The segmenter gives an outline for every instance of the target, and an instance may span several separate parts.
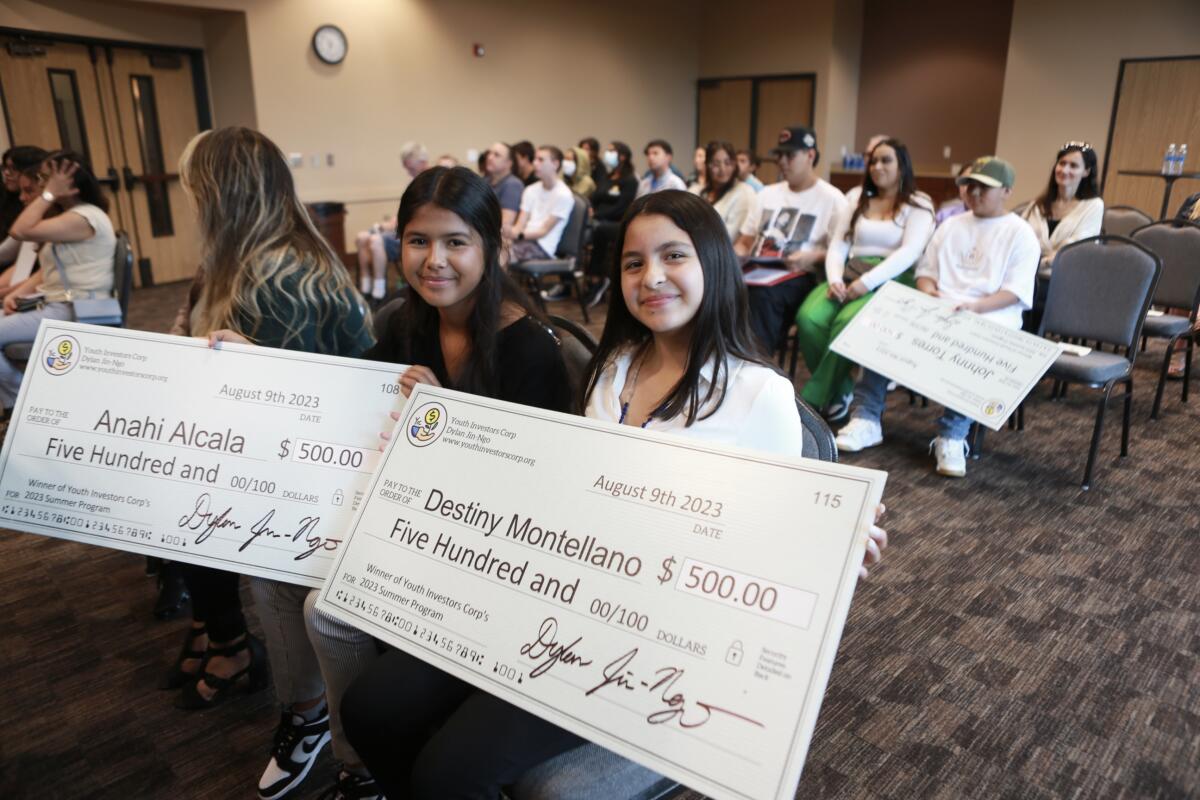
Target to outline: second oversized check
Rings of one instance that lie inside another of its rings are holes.
[[[772,457],[418,385],[321,595],[320,608],[491,693],[704,792],[719,798],[786,798],[794,793],[863,557],[866,530],[883,490],[886,474],[814,461]]]

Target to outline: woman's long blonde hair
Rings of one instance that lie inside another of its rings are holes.
[[[207,331],[229,328],[254,341],[264,318],[281,310],[275,303],[264,309],[264,295],[289,296],[294,302],[293,319],[277,319],[286,329],[282,347],[310,326],[321,326],[352,311],[354,304],[364,306],[344,266],[314,226],[297,195],[289,166],[279,148],[261,133],[242,127],[230,127],[200,133],[189,142],[178,164],[182,185],[196,205],[203,244],[201,269],[204,279],[199,302],[198,328]]]

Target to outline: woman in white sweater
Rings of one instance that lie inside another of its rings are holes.
[[[1100,234],[1103,220],[1104,205],[1096,185],[1097,159],[1095,152],[1089,144],[1081,142],[1068,142],[1058,152],[1046,190],[1026,208],[1022,215],[1030,224],[1038,238],[1042,254],[1041,271],[1048,271],[1058,251],[1067,244]]]
[[[891,279],[914,286],[911,269],[921,255],[935,228],[933,205],[928,196],[917,191],[910,157],[903,143],[891,138],[880,141],[870,153],[862,186],[849,190],[847,212],[835,222],[825,263],[827,281],[814,288],[799,309],[796,319],[800,347],[811,374],[801,396],[833,421],[847,414],[854,387],[850,374],[853,363],[828,350],[829,345],[869,300],[873,291]]]

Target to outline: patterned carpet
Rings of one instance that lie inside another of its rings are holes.
[[[1065,402],[1050,403],[1044,385],[1029,406],[1026,430],[989,435],[983,459],[970,462],[966,480],[952,481],[935,476],[927,450],[936,411],[909,406],[904,392],[892,393],[885,422],[886,445],[843,461],[889,471],[887,527],[893,540],[884,563],[857,592],[797,798],[1200,798],[1200,521],[1195,464],[1200,455],[1200,397],[1183,406],[1173,383],[1160,422],[1147,421],[1159,352],[1152,349],[1139,367],[1130,458],[1118,460],[1120,405],[1113,404],[1092,491],[1078,490],[1094,412],[1093,393],[1074,388]],[[249,798],[265,764],[277,715],[268,691],[197,714],[174,710],[170,695],[152,688],[181,641],[184,622],[156,623],[150,614],[155,589],[136,556],[27,535],[0,534],[0,672],[5,690],[0,712],[0,796],[7,798]],[[131,326],[165,331],[186,286],[141,290],[134,296]],[[324,755],[305,787],[304,797],[316,797],[332,778],[332,763]],[[551,310],[578,319],[578,306],[560,302]]]

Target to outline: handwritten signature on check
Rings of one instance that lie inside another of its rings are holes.
[[[295,561],[303,560],[320,551],[332,551],[337,549],[341,539],[324,538],[314,532],[321,519],[317,516],[307,515],[302,517],[294,533],[280,533],[271,527],[276,511],[273,507],[249,527],[249,537],[238,547],[238,552],[244,551],[259,538],[274,539],[288,539],[294,543],[303,539],[307,548],[293,557]],[[219,511],[214,510],[211,495],[206,492],[197,497],[193,509],[179,518],[178,526],[187,530],[199,531],[194,543],[200,545],[218,531],[240,530],[245,526],[234,519],[232,506]]]
[[[660,724],[676,721],[681,728],[689,729],[703,726],[716,714],[726,715],[764,729],[763,723],[732,710],[700,700],[689,700],[678,686],[685,676],[685,669],[673,666],[660,667],[641,679],[635,668],[640,669],[641,664],[635,664],[641,648],[634,647],[602,667],[603,679],[584,693],[590,696],[610,686],[630,692],[644,692],[656,697],[663,706],[652,711],[646,718],[649,724]],[[554,617],[547,617],[541,622],[535,639],[522,645],[519,652],[537,663],[530,673],[530,679],[543,675],[559,664],[584,668],[593,664],[593,660],[576,650],[583,641],[583,636],[576,637],[567,644],[561,644],[558,629],[558,620]]]

